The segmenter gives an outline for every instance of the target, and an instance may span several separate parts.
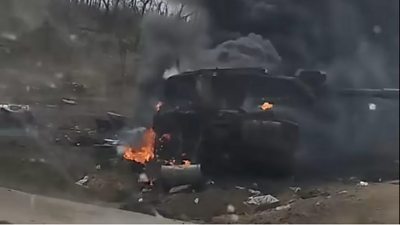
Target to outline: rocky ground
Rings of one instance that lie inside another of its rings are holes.
[[[108,120],[107,112],[115,112],[126,116],[127,124],[133,128],[131,121],[133,114],[129,101],[124,102],[118,97],[107,95],[100,97],[93,94],[78,94],[72,89],[52,88],[36,92],[17,86],[12,86],[11,82],[3,87],[0,102],[9,103],[29,104],[35,123],[15,127],[9,126],[0,127],[0,186],[44,195],[113,207],[192,222],[225,223],[399,223],[399,185],[388,180],[398,179],[398,159],[391,158],[387,163],[397,163],[391,177],[382,174],[382,178],[353,177],[349,174],[325,178],[320,178],[302,175],[282,180],[274,180],[246,177],[214,178],[210,177],[207,185],[202,190],[194,190],[190,187],[179,192],[172,194],[155,186],[145,193],[138,183],[138,171],[133,169],[131,162],[124,161],[112,148],[96,147],[104,138],[115,138],[112,133],[100,132],[95,119]],[[276,203],[246,204],[249,197],[271,195],[280,201]],[[0,70],[2,78],[11,77],[10,70]],[[74,103],[62,101],[64,97],[74,96]],[[86,180],[81,186],[75,183],[86,176]],[[12,94],[12,88],[25,90]]]

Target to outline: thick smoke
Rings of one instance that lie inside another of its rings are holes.
[[[145,113],[148,117],[139,119],[150,120],[149,113],[144,108],[152,110],[157,98],[157,93],[164,78],[181,72],[209,68],[228,68],[251,67],[262,67],[270,70],[274,70],[279,67],[281,60],[280,56],[270,41],[255,33],[251,33],[245,36],[237,36],[216,45],[212,45],[213,41],[210,38],[209,31],[209,23],[207,11],[198,4],[190,6],[194,7],[186,13],[194,14],[187,20],[180,19],[176,16],[167,17],[158,15],[150,14],[144,17],[142,24],[141,39],[141,62],[137,79],[140,88],[139,93],[135,94],[137,101],[145,100],[138,105],[138,116]]]
[[[0,3],[0,30],[3,32],[8,32],[17,33],[35,29],[36,28],[43,24],[43,23],[48,17],[47,4],[48,6],[49,1],[47,0],[23,1],[25,0],[2,0]]]
[[[251,33],[247,35],[223,42],[214,47],[210,46],[210,39],[208,35],[208,25],[203,12],[203,15],[199,16],[188,22],[180,20],[175,17],[167,18],[160,16],[152,15],[145,18],[143,24],[143,33],[142,37],[143,43],[143,64],[139,74],[141,82],[154,82],[154,79],[159,80],[166,70],[172,67],[178,67],[177,71],[185,71],[210,68],[228,68],[251,67],[262,67],[271,70],[277,68],[280,64],[281,58],[270,41],[257,34]]]
[[[398,88],[399,74],[398,62],[399,48],[398,42],[399,36],[399,9],[397,0],[367,0],[363,1],[353,0],[224,0],[203,0],[202,11],[207,20],[202,20],[201,26],[175,21],[155,19],[153,23],[163,28],[146,24],[143,27],[147,43],[143,49],[147,57],[144,69],[152,75],[141,73],[146,80],[151,79],[159,80],[163,72],[167,71],[168,75],[178,72],[177,68],[168,69],[178,63],[180,70],[189,70],[201,68],[254,66],[273,67],[280,65],[281,73],[291,75],[299,68],[312,69],[320,69],[328,72],[328,80],[329,88]],[[378,149],[385,160],[398,157],[398,100],[385,100],[373,98],[335,98],[328,101],[317,102],[313,110],[319,110],[333,119],[328,122],[309,113],[295,109],[286,109],[299,121],[302,128],[303,153],[310,164],[338,166],[345,159],[356,166],[366,162],[372,165],[383,158],[376,157]],[[376,105],[376,110],[368,109],[371,104]]]

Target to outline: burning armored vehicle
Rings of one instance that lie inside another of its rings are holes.
[[[236,174],[249,172],[265,176],[287,176],[292,175],[295,164],[295,153],[299,146],[300,133],[299,118],[300,113],[292,113],[306,111],[314,117],[335,123],[330,107],[318,108],[319,103],[325,106],[330,105],[329,101],[338,97],[352,98],[352,96],[378,98],[399,98],[399,89],[351,89],[333,90],[326,85],[326,74],[319,71],[308,71],[302,70],[293,76],[281,76],[268,74],[266,70],[258,68],[237,68],[235,69],[206,69],[182,73],[168,78],[165,82],[163,96],[157,106],[157,111],[153,119],[153,127],[145,132],[142,147],[138,152],[133,149],[125,152],[125,158],[144,164],[152,159],[156,159],[165,165],[177,165],[188,168],[194,165],[201,165],[201,173],[206,174],[214,174],[230,172]]]

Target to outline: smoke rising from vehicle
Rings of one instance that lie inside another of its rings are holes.
[[[147,62],[145,68],[151,76],[142,74],[147,79],[160,79],[165,71],[171,72],[171,67],[177,67],[182,71],[203,68],[252,66],[271,67],[282,64],[280,73],[290,75],[300,68],[325,70],[328,74],[329,88],[398,88],[399,71],[397,62],[399,53],[398,1],[356,1],[350,0],[302,1],[286,0],[282,1],[240,0],[218,1],[206,0],[200,2],[204,18],[200,26],[176,20],[165,26],[162,21],[155,20],[153,24],[163,24],[161,29],[144,23],[143,34],[150,34],[144,40],[148,42],[143,49]],[[314,150],[307,157],[313,154],[326,157],[320,162],[334,161],[338,158],[344,159],[350,153],[364,152],[365,154],[352,154],[352,163],[357,162],[357,158],[375,152],[384,145],[386,157],[396,157],[398,142],[398,101],[372,98],[335,98],[327,107],[322,101],[315,106],[330,110],[335,122],[328,123],[293,109],[289,109],[306,129],[314,134],[307,142],[306,148]],[[377,110],[367,109],[370,103],[377,105]],[[159,58],[160,63],[152,58]],[[327,143],[331,146],[320,146]],[[150,38],[155,35],[158,39]]]

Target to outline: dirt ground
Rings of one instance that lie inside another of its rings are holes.
[[[111,111],[128,116],[128,126],[135,127],[130,121],[133,116],[132,107],[128,101],[124,101],[117,95],[97,95],[92,85],[91,94],[76,94],[72,89],[46,88],[37,80],[33,80],[39,91],[26,93],[23,88],[13,83],[11,78],[15,72],[4,68],[0,72],[4,81],[0,103],[11,103],[30,104],[35,124],[14,128],[0,126],[0,186],[50,196],[112,207],[198,223],[206,222],[211,223],[399,223],[399,186],[388,182],[389,179],[382,173],[383,180],[367,180],[363,177],[352,177],[347,174],[343,177],[315,178],[305,177],[301,179],[297,177],[283,180],[273,180],[247,177],[211,178],[209,184],[201,190],[188,189],[178,193],[170,194],[155,187],[150,192],[142,192],[136,180],[138,175],[130,163],[114,155],[115,149],[94,147],[96,143],[101,142],[104,137],[113,138],[112,134],[100,134],[95,119],[105,119],[107,112]],[[280,200],[278,204],[258,206],[243,204],[252,194],[252,190],[259,191],[259,195],[271,194]],[[61,98],[71,96],[76,98],[77,105],[62,103]],[[75,182],[87,175],[89,181],[83,186],[76,185]],[[360,186],[360,180],[369,182],[368,186]],[[394,171],[395,176],[390,179],[398,179],[398,172]],[[291,187],[301,187],[297,193]],[[29,80],[24,80],[24,87],[29,84]]]

